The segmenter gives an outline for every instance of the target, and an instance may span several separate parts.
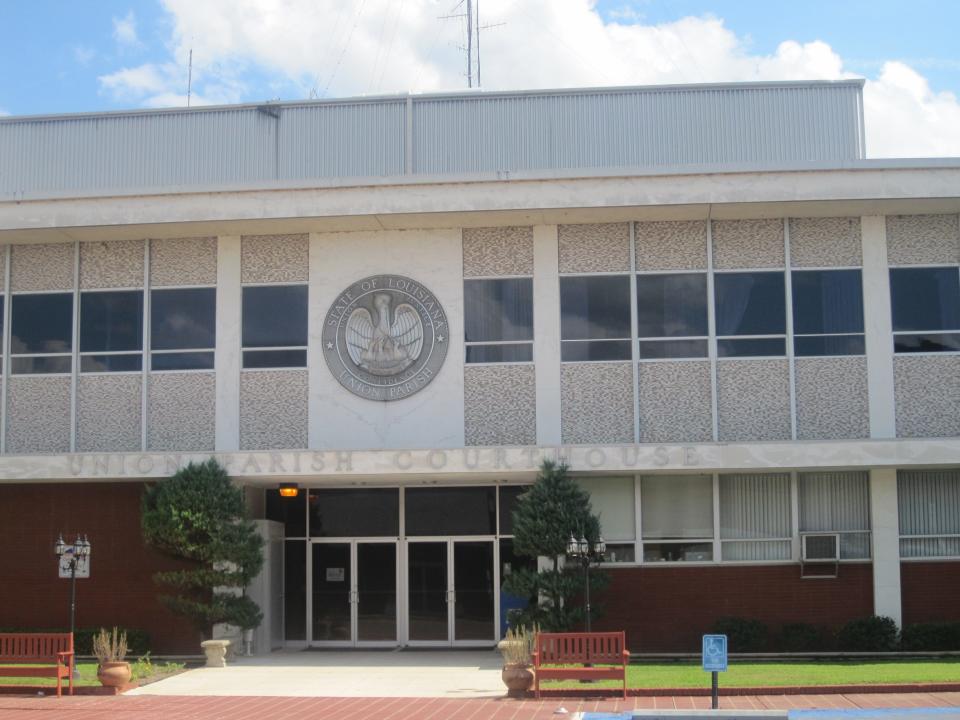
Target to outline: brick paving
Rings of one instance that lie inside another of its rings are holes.
[[[165,696],[73,697],[30,697],[0,696],[0,720],[50,720],[62,718],[73,720],[261,720],[284,718],[335,720],[543,720],[564,717],[554,713],[561,706],[571,714],[578,712],[620,712],[631,709],[676,710],[709,708],[709,697],[637,697],[626,700],[558,698],[537,700],[426,698],[366,698]],[[776,709],[842,709],[960,707],[960,692],[933,693],[739,696],[721,697],[721,709],[753,710]]]

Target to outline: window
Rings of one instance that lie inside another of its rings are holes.
[[[711,476],[653,476],[641,478],[641,522],[643,538],[643,562],[693,561],[709,561],[713,559],[713,482]]]
[[[635,561],[635,553],[634,542],[636,535],[634,489],[634,479],[630,477],[586,477],[577,479],[577,483],[590,494],[590,501],[593,514],[599,517],[601,528],[601,533],[605,540],[607,547],[606,562],[622,563]]]
[[[37,374],[70,373],[72,369],[73,293],[43,293],[39,294],[20,294],[12,296],[11,319],[11,370],[13,374]]]
[[[720,475],[720,520],[721,556],[723,560],[740,561],[790,560],[792,555],[791,539],[792,535],[790,476],[785,474]]]
[[[4,338],[5,307],[5,296],[0,295],[0,338]],[[0,346],[0,373],[2,373],[4,365],[2,355],[2,346]]]
[[[307,323],[307,286],[303,285],[288,286],[262,286],[244,287],[242,291],[242,340],[244,368],[278,368],[306,367]]]
[[[900,532],[900,554],[902,558],[933,557],[960,557],[960,471],[954,470],[924,470],[898,471],[897,479]]]
[[[625,276],[578,276],[574,277],[562,277],[560,281],[561,311],[561,360],[565,362],[631,360],[630,280]]]
[[[716,327],[719,357],[770,356],[785,356],[785,291],[784,274],[780,272],[735,272],[731,273],[717,273],[714,277],[715,289]]]
[[[408,536],[476,535],[493,535],[496,531],[496,487],[444,487],[440,488],[408,488],[405,493],[405,531]]]
[[[863,300],[861,270],[828,270],[794,271],[792,277],[794,337],[794,351],[796,356],[862,355],[865,351],[864,339]]]
[[[960,278],[957,267],[937,267],[933,268],[894,268],[890,270],[892,317],[894,336],[894,348],[897,353],[960,351],[960,307]]]
[[[706,275],[702,273],[677,273],[678,274],[638,275],[637,280],[637,310],[640,359],[693,358],[707,357],[708,322],[707,317],[707,286]]]
[[[466,363],[532,362],[533,357],[532,347],[533,331],[533,290],[531,278],[468,280],[464,283]]]
[[[180,288],[151,290],[151,370],[181,370],[212,369],[214,365],[216,294],[215,288]]]
[[[800,473],[798,477],[799,529],[801,534],[814,533],[837,533],[840,537],[840,559],[870,559],[870,536],[869,478],[867,472],[819,472],[814,473]]]
[[[142,370],[143,321],[143,291],[117,291],[101,292],[82,292],[80,299],[80,372],[117,372]]]
[[[530,485],[524,485],[516,486],[511,485],[507,485],[498,487],[499,503],[499,535],[513,535],[513,512],[516,507],[519,497],[530,490]]]
[[[309,533],[315,537],[337,537],[352,536],[375,537],[395,537],[399,535],[399,489],[322,489],[309,491]]]

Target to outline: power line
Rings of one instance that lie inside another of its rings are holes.
[[[349,46],[360,19],[366,0],[361,0],[356,14],[354,23],[352,27],[331,75],[323,91],[323,96],[326,97],[330,86],[333,82]]]

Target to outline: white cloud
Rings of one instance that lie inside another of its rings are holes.
[[[88,65],[96,56],[96,51],[92,48],[81,45],[78,45],[73,47],[73,56],[76,63],[82,66]]]
[[[2,108],[0,108],[0,117],[4,116],[8,116],[12,114],[8,111]]]
[[[134,13],[131,9],[123,18],[113,17],[113,36],[118,45],[125,47],[137,47],[141,45],[137,32],[137,25]]]
[[[248,77],[253,73],[284,89],[286,97],[340,96],[370,93],[459,89],[465,87],[462,20],[438,20],[452,9],[455,0],[362,0],[350,3],[331,0],[162,0],[172,26],[169,63],[125,69],[100,78],[103,89],[122,99],[153,107],[184,100],[188,51],[193,47],[194,87],[201,97],[215,103],[264,99],[250,96]],[[699,82],[856,78],[838,54],[825,42],[785,39],[770,55],[752,52],[749,38],[736,35],[716,16],[687,17],[663,24],[644,24],[643,17],[625,6],[604,21],[590,0],[484,0],[481,24],[498,25],[482,32],[482,76],[484,89],[503,89]],[[960,104],[954,94],[933,92],[923,76],[903,63],[889,62],[865,86],[868,150],[871,156],[960,155]]]

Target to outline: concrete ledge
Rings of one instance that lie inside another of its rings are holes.
[[[735,687],[719,687],[719,696],[804,695],[869,694],[918,693],[960,692],[960,682],[932,683],[857,685],[787,686]],[[628,697],[703,697],[712,695],[709,687],[697,687],[695,688],[631,688],[627,690]],[[616,688],[565,688],[541,688],[541,696],[548,697],[621,697],[622,691]],[[525,697],[533,697],[533,693],[529,692]]]

